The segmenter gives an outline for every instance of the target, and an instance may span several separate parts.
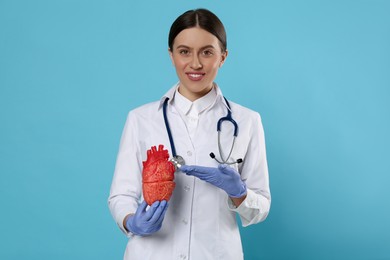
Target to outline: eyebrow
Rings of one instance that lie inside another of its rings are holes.
[[[201,50],[209,48],[215,49],[216,48],[212,45],[208,45],[204,46],[200,48]],[[184,45],[180,45],[176,47],[176,49],[183,48],[194,49],[189,47],[189,46]]]

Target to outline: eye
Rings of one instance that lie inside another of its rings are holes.
[[[205,56],[212,56],[214,54],[212,50],[206,49],[208,50],[205,50],[201,53]]]
[[[189,54],[190,53],[189,50],[185,49],[180,49],[179,52],[180,55],[184,55],[185,56]]]

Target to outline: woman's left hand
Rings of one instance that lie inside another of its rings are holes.
[[[247,194],[246,188],[246,184],[242,181],[238,172],[234,169],[225,164],[220,164],[217,168],[211,167],[207,167],[191,165],[185,165],[181,166],[180,170],[188,175],[191,175],[196,177],[224,190],[230,197],[235,198],[240,198]]]

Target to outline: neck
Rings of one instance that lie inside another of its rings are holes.
[[[212,84],[211,86],[204,89],[198,92],[193,92],[189,91],[185,88],[180,85],[179,84],[178,92],[183,96],[192,102],[206,95],[212,90],[214,85]]]

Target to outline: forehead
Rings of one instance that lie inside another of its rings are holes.
[[[219,41],[217,37],[203,29],[197,27],[193,27],[193,28],[186,29],[182,31],[178,34],[174,40],[173,48],[183,45],[192,48],[201,48],[205,46],[210,45],[217,49],[219,42]]]

